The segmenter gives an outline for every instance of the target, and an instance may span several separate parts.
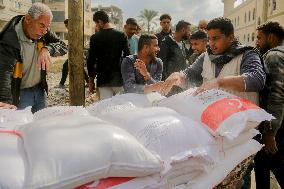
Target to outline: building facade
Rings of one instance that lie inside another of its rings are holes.
[[[100,5],[97,6],[99,7],[96,7],[92,8],[92,13],[94,13],[99,10],[103,10],[104,11],[108,14],[110,18],[110,22],[115,25],[116,29],[123,31],[123,14],[121,9],[117,7],[112,5],[110,6],[104,7]],[[95,25],[93,22],[93,34],[95,31]]]
[[[224,17],[229,18],[232,22],[234,26],[235,30],[235,36],[241,43],[249,45],[254,46],[256,41],[256,28],[261,24],[267,21],[276,21],[280,23],[284,28],[284,0],[246,0],[238,1],[238,5],[236,0],[222,0],[224,4]]]
[[[45,0],[45,4],[49,6],[53,14],[53,19],[50,27],[52,31],[56,33],[61,39],[68,41],[68,32],[64,24],[64,20],[68,18],[68,0]],[[84,44],[88,44],[91,34],[92,36],[92,19],[91,4],[91,0],[84,0]],[[34,0],[36,1],[43,2],[40,0]]]
[[[0,0],[0,27],[1,31],[2,29],[9,20],[13,17],[17,15],[22,15],[26,14],[32,3],[32,1],[30,0],[20,0],[22,1],[16,0]]]

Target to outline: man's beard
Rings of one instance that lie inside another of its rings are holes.
[[[184,35],[182,38],[182,40],[186,41],[187,40],[189,39],[188,35]]]
[[[271,49],[270,45],[268,44],[266,44],[262,47],[258,46],[257,47],[259,50],[262,56],[263,55],[267,52],[267,51]]]

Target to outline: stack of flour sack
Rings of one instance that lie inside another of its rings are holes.
[[[206,188],[210,189],[217,185],[241,162],[261,149],[262,145],[252,139],[258,132],[254,129],[261,121],[274,119],[273,117],[255,104],[220,90],[210,90],[196,96],[192,95],[195,89],[189,90],[167,98],[156,93],[146,94],[125,94],[97,102],[86,108],[81,107],[59,106],[46,108],[32,115],[30,109],[22,110],[0,110],[0,189],[74,189],[159,189]]]

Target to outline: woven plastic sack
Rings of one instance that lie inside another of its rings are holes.
[[[112,112],[130,111],[135,108],[151,107],[152,105],[157,103],[160,100],[164,98],[160,94],[156,93],[142,94],[128,93],[120,95],[117,95],[111,98],[105,99],[95,103],[87,107],[87,109],[90,113],[91,115],[98,116],[105,113]]]
[[[53,117],[57,116],[60,117],[76,115],[79,116],[85,116],[90,114],[88,112],[84,107],[80,106],[54,106],[52,107],[48,107],[36,112],[35,112],[34,116],[34,120],[39,120]]]
[[[239,134],[245,130],[257,127],[259,123],[266,120],[270,121],[274,117],[256,105],[249,101],[235,96],[226,92],[220,90],[214,89],[206,91],[196,96],[193,96],[194,89],[190,89],[186,91],[170,97],[159,102],[158,105],[163,107],[167,107],[171,108],[184,115],[197,121],[202,123],[214,136],[224,136],[232,140],[238,137]]]
[[[240,163],[245,159],[258,152],[262,147],[263,146],[256,141],[252,139],[245,143],[240,145],[235,146],[235,147],[225,151],[224,154],[224,159],[218,164],[213,167],[212,168],[209,172],[199,176],[198,178],[188,183],[188,188],[199,188],[210,189],[217,185],[224,180],[229,173]]]
[[[9,109],[0,109],[0,128],[2,128],[15,129],[17,126],[27,124],[25,123],[30,123],[33,119],[33,114],[31,113],[31,109],[30,107],[23,110]]]
[[[22,147],[22,140],[21,135],[18,131],[4,129],[0,129],[0,184],[0,188],[3,189],[23,189],[25,176],[25,158],[24,153]]]
[[[48,188],[52,189],[59,188],[73,188],[89,182],[103,178],[112,177],[133,177],[144,176],[159,172],[161,169],[161,162],[137,141],[135,138],[125,131],[101,120],[90,116],[65,116],[64,119],[58,116],[47,119],[35,121],[22,128],[21,128],[28,160],[30,167],[25,186],[27,188]]]

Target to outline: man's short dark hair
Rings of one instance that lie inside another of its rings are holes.
[[[229,35],[234,33],[234,28],[232,23],[230,19],[222,17],[217,17],[219,18],[214,18],[213,20],[209,21],[209,22],[206,29],[207,29],[207,31],[211,29],[219,29],[225,36],[229,36]]]
[[[190,37],[190,39],[196,40],[201,39],[207,39],[207,35],[206,32],[202,31],[197,31],[193,33]]]
[[[284,30],[282,26],[277,22],[275,22],[269,21],[257,27],[258,32],[259,31],[261,31],[266,35],[273,34],[281,41],[283,40],[284,36]]]
[[[110,21],[109,18],[109,17],[106,12],[102,11],[98,11],[94,13],[93,17],[93,21],[95,22],[99,22],[100,19],[103,23],[108,23]]]
[[[138,43],[138,51],[142,50],[142,49],[144,45],[148,45],[151,44],[151,43],[153,39],[157,39],[156,35],[150,34],[144,34],[140,36]]]
[[[162,19],[167,19],[172,20],[172,17],[168,14],[162,14],[160,17],[160,21],[164,20]]]
[[[181,20],[177,23],[176,27],[176,31],[180,31],[185,28],[186,28],[191,25],[190,23],[183,20]]]
[[[126,21],[126,24],[129,25],[133,25],[138,26],[138,24],[136,20],[137,19],[132,18],[128,18]]]
[[[70,19],[65,19],[64,22],[65,25],[68,24],[68,20]]]

